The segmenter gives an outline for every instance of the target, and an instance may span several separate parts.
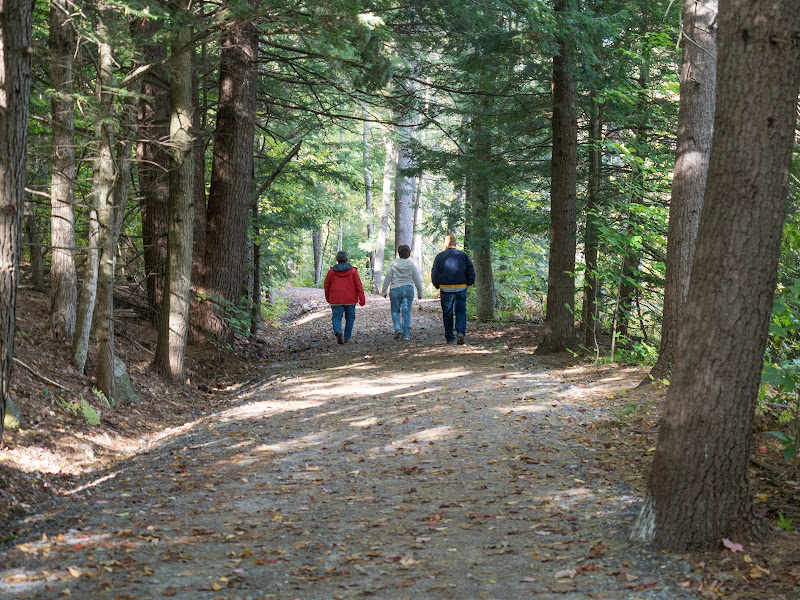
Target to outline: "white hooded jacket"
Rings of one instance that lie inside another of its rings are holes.
[[[417,290],[417,296],[422,298],[422,285],[420,275],[413,262],[410,259],[398,258],[392,261],[389,266],[386,273],[382,288],[382,295],[386,295],[388,287],[395,288],[410,285],[414,285]]]

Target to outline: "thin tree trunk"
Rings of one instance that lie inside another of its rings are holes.
[[[257,333],[259,324],[261,319],[261,304],[262,300],[261,293],[261,234],[259,220],[260,220],[258,196],[254,196],[252,208],[252,235],[253,257],[253,287],[251,301],[250,322],[250,332],[254,337]]]
[[[3,110],[0,116],[0,169],[4,175],[0,179],[0,439],[9,395],[15,334],[15,308],[19,271],[20,238],[24,201],[26,149],[31,74],[32,18],[33,3],[28,0],[1,0],[0,5],[0,92],[4,100]]]
[[[36,220],[34,207],[29,203],[25,203],[24,213],[25,211],[24,222],[25,236],[27,239],[28,253],[30,261],[30,270],[31,282],[34,288],[40,290],[44,290],[44,273],[41,238]]]
[[[590,348],[595,348],[597,344],[598,310],[598,279],[597,275],[598,261],[598,232],[597,211],[599,207],[602,123],[599,102],[593,98],[591,104],[591,114],[589,124],[589,164],[584,251],[585,261],[584,284],[583,292],[582,319],[584,334],[584,344]]]
[[[377,237],[375,259],[375,265],[373,283],[373,293],[378,294],[381,289],[385,249],[385,242],[388,234],[392,195],[393,168],[396,163],[395,148],[391,135],[387,134],[384,139],[385,153],[382,188],[382,200],[381,219]]]
[[[671,382],[668,391],[644,506],[632,530],[635,539],[651,540],[664,549],[676,552],[717,549],[724,537],[742,543],[764,540],[770,533],[769,525],[755,513],[749,477],[754,415],[775,288],[796,121],[796,105],[800,80],[800,46],[790,41],[800,29],[800,4],[767,0],[729,0],[719,14],[717,97],[713,140],[695,254]]]
[[[318,229],[314,229],[312,232],[312,246],[314,262],[314,285],[319,286],[322,282],[323,260],[323,255],[322,232]]]
[[[75,32],[70,18],[69,3],[64,0],[51,0],[49,19],[50,78],[54,93],[51,100],[52,127],[51,174],[51,237],[52,249],[50,278],[51,284],[50,324],[54,338],[71,343],[75,330],[77,310],[77,277],[75,261],[75,218],[74,211],[76,162],[74,144],[73,56],[75,47]]]
[[[559,51],[553,59],[553,115],[552,119],[553,139],[551,185],[551,209],[550,244],[547,303],[543,341],[537,349],[537,354],[561,351],[573,346],[576,340],[574,322],[575,285],[574,280],[577,226],[576,219],[577,120],[576,101],[576,85],[570,73],[571,58],[571,41],[561,37],[558,42]],[[556,12],[565,12],[572,7],[572,0],[556,0]]]
[[[417,186],[415,194],[414,207],[413,236],[412,252],[411,257],[412,261],[420,273],[422,272],[423,248],[423,243],[422,224],[423,220],[422,199],[422,177],[417,178]]]
[[[362,108],[362,114],[364,118],[363,125],[363,168],[365,191],[365,208],[367,215],[367,242],[370,249],[368,257],[370,276],[374,278],[375,256],[375,250],[373,246],[374,227],[373,222],[372,176],[371,167],[370,124],[366,110]]]
[[[170,122],[170,146],[172,154],[171,168],[169,174],[169,222],[165,287],[166,292],[162,305],[157,344],[153,363],[156,371],[176,384],[184,381],[186,347],[188,334],[191,280],[195,190],[193,146],[194,142],[192,131],[194,112],[192,86],[192,53],[187,48],[178,53],[178,49],[187,43],[191,35],[190,30],[184,26],[178,33],[171,51],[172,61],[169,68],[171,117]]]
[[[716,28],[718,0],[684,0],[683,47],[676,157],[672,183],[672,196],[670,201],[664,300],[659,357],[645,382],[665,377],[669,374],[676,356],[678,332],[687,295],[696,239],[706,182],[713,129],[716,77]]]

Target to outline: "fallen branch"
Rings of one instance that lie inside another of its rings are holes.
[[[19,359],[14,356],[13,361],[14,361],[38,377],[47,382],[67,392],[71,392],[72,390],[54,381],[39,373],[31,367]]]

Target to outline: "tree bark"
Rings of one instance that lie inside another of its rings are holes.
[[[75,34],[66,0],[51,0],[49,19],[50,78],[54,92],[51,101],[52,124],[51,177],[51,237],[52,249],[50,278],[51,282],[50,324],[54,338],[71,344],[75,330],[77,311],[77,277],[75,261],[75,229],[74,198],[76,166],[74,143],[73,57],[75,46]]]
[[[800,85],[800,46],[793,42],[800,28],[800,4],[767,0],[729,0],[719,13],[717,102],[707,182],[688,293],[671,383],[668,392],[645,503],[632,532],[635,538],[654,541],[660,547],[675,551],[716,549],[724,537],[741,543],[766,539],[769,525],[755,514],[749,482],[749,465],[754,415],[775,286],[795,130],[797,93]]]
[[[380,292],[382,283],[382,271],[384,262],[385,246],[385,242],[388,234],[391,205],[392,182],[393,169],[396,164],[396,148],[393,142],[391,135],[387,134],[384,139],[385,155],[382,188],[382,200],[381,219],[378,231],[376,244],[374,278],[373,279],[373,293],[377,294]]]
[[[364,118],[363,127],[363,171],[365,191],[365,207],[367,218],[367,242],[370,249],[368,257],[370,276],[374,278],[375,256],[375,250],[373,246],[374,229],[373,220],[372,176],[371,163],[370,131],[371,129],[366,110],[362,109],[362,114]]]
[[[670,372],[676,355],[678,332],[687,295],[697,233],[708,171],[708,162],[712,140],[715,100],[716,72],[716,28],[718,0],[685,0],[683,26],[683,51],[681,72],[676,154],[669,217],[664,300],[659,357],[645,382],[666,377]]]
[[[201,303],[194,328],[218,341],[226,339],[231,333],[225,314],[226,308],[237,304],[240,298],[248,237],[249,216],[252,192],[258,37],[257,28],[251,21],[230,28],[223,38],[220,62],[219,100],[208,205],[204,261],[198,291],[205,300]]]
[[[322,232],[319,228],[312,231],[312,247],[314,262],[314,285],[318,286],[322,283],[323,257]]]
[[[547,302],[543,340],[535,352],[542,354],[561,351],[574,345],[576,340],[574,321],[575,287],[574,278],[577,229],[576,217],[577,159],[577,136],[576,85],[570,73],[571,57],[571,41],[563,37],[558,42],[559,51],[553,59],[553,113],[552,122],[553,138],[551,180],[551,215]],[[564,12],[572,7],[571,0],[556,0],[556,12]]]
[[[471,202],[469,238],[464,245],[471,250],[475,273],[475,285],[476,317],[482,321],[490,321],[494,319],[495,292],[491,259],[491,175],[492,149],[491,132],[485,127],[479,126],[475,128],[473,144],[476,162],[481,165],[471,179]]]
[[[598,278],[597,274],[598,262],[598,229],[597,212],[600,202],[600,181],[602,130],[601,112],[599,103],[593,98],[591,102],[591,112],[589,121],[588,182],[584,247],[585,266],[583,291],[582,314],[584,345],[590,348],[596,348],[597,344],[598,314]]]
[[[115,255],[114,228],[118,201],[115,197],[115,185],[118,175],[114,154],[115,142],[113,120],[114,78],[113,74],[114,60],[111,42],[112,28],[110,22],[113,18],[107,5],[99,7],[98,34],[98,73],[97,94],[101,112],[97,127],[98,155],[96,164],[98,241],[98,270],[96,300],[92,320],[98,354],[97,359],[96,386],[110,402],[114,396],[113,360],[114,352],[113,325],[113,284]]]
[[[141,199],[142,240],[148,305],[152,311],[153,322],[158,325],[164,289],[164,276],[167,257],[167,247],[170,157],[166,146],[170,133],[170,101],[166,68],[161,67],[154,70],[144,78],[138,120],[139,140],[137,148],[139,191]],[[151,63],[167,57],[165,46],[147,45],[144,50],[144,60]]]
[[[414,201],[418,178],[408,175],[405,171],[414,167],[413,159],[410,154],[409,146],[413,136],[413,130],[408,117],[401,117],[402,125],[397,128],[398,135],[397,152],[397,165],[395,183],[395,227],[394,236],[395,250],[401,245],[408,245],[410,248],[413,244]]]
[[[0,179],[0,439],[9,395],[15,333],[15,308],[19,271],[20,238],[24,203],[25,169],[31,73],[32,39],[32,13],[33,3],[28,0],[0,0],[0,90],[4,103],[3,109],[0,113],[0,169],[4,175]]]
[[[413,208],[414,212],[411,260],[421,274],[423,271],[423,238],[422,227],[423,221],[422,198],[422,178],[418,177],[416,183],[415,197]]]
[[[173,383],[183,383],[185,370],[185,358],[188,333],[192,263],[192,250],[194,219],[194,165],[193,149],[194,141],[192,131],[194,111],[192,87],[192,55],[189,49],[177,51],[190,40],[191,32],[185,25],[178,32],[171,51],[172,61],[169,68],[170,84],[170,145],[172,157],[169,175],[169,222],[165,284],[166,293],[162,303],[157,343],[153,364],[156,371]]]
[[[44,272],[41,237],[36,219],[35,209],[31,203],[26,202],[24,209],[24,222],[25,236],[27,239],[28,252],[30,263],[30,271],[31,283],[33,287],[39,290],[44,290]]]

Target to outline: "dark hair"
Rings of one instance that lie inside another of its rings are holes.
[[[411,251],[410,247],[407,245],[400,245],[398,248],[398,253],[399,257],[405,259],[409,258]]]
[[[337,263],[344,263],[348,262],[349,258],[347,251],[339,250],[336,255],[336,259]]]

